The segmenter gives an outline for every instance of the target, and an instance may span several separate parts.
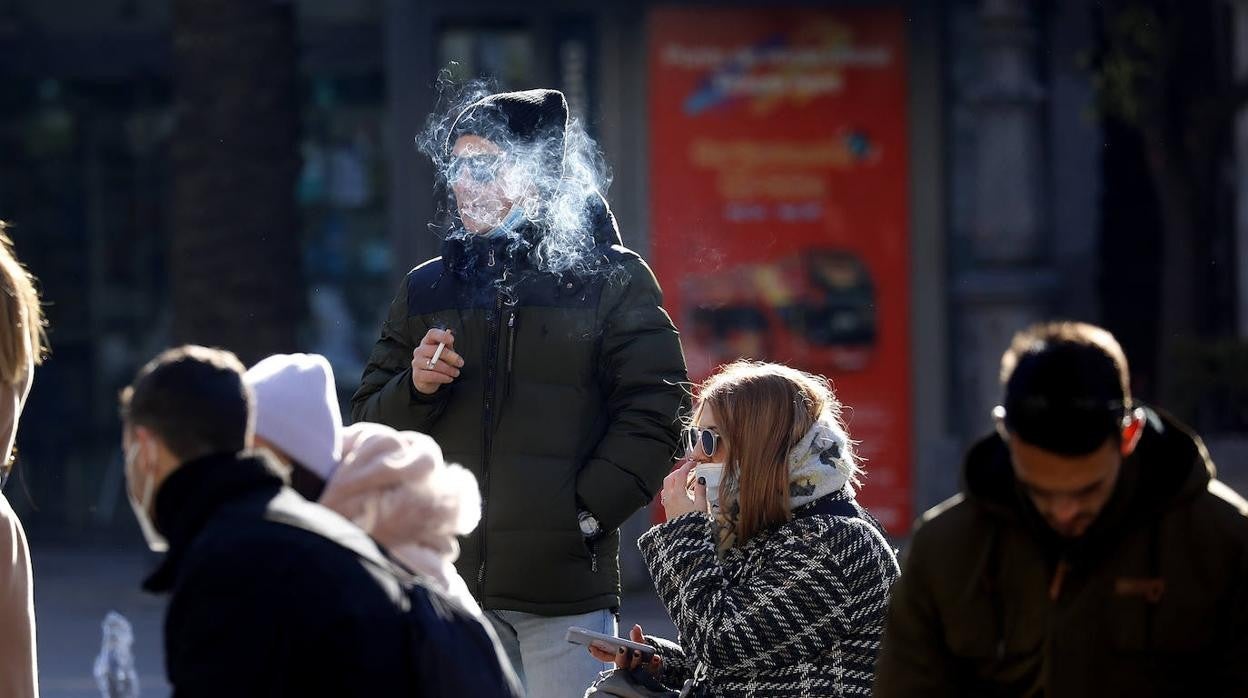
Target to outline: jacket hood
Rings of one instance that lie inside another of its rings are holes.
[[[444,463],[442,450],[430,436],[410,431],[400,432],[380,424],[360,423],[344,429],[344,458],[323,492],[320,503],[338,512],[358,525],[402,559],[410,548],[424,549],[449,563],[458,555],[457,536],[466,535],[475,529],[481,517],[481,500],[476,478],[462,466]]]
[[[458,536],[467,535],[477,528],[481,515],[481,500],[475,475],[459,465],[444,463],[441,449],[430,436],[411,431],[400,432],[383,425],[364,422],[344,429],[344,460],[326,486],[319,502],[350,520],[386,548],[404,566],[434,583],[476,616],[481,611],[453,564],[459,553]]]
[[[1214,465],[1201,439],[1175,418],[1152,409],[1146,409],[1146,422],[1144,432],[1134,453],[1123,462],[1123,471],[1118,489],[1131,488],[1129,500],[1116,507],[1108,504],[1101,517],[1159,513],[1204,491],[1216,474]],[[975,444],[968,453],[963,466],[963,488],[966,498],[994,516],[1018,520],[1034,515],[1034,511],[1019,493],[1019,486],[1014,474],[1007,446],[1000,436],[994,433]]]

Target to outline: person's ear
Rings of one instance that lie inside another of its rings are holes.
[[[127,443],[127,448],[134,451],[135,466],[138,467],[140,463],[146,464],[151,462],[152,435],[150,431],[144,427],[140,426],[134,426],[128,434]]]
[[[1143,408],[1136,408],[1124,417],[1120,450],[1122,457],[1126,458],[1134,452],[1143,434],[1147,421],[1146,415]]]
[[[154,472],[160,465],[163,444],[152,430],[142,426],[135,426],[132,435],[132,447],[137,447],[137,454],[139,462],[135,464],[140,470],[145,469],[150,472]]]

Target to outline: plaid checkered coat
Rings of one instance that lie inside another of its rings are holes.
[[[900,573],[892,548],[873,525],[861,518],[826,515],[803,516],[756,536],[744,545],[727,550],[722,559],[717,555],[711,517],[692,512],[650,529],[638,543],[657,590],[680,634],[680,645],[657,638],[648,638],[664,658],[663,683],[675,689],[691,677],[706,696],[870,696],[875,664],[891,586]]]

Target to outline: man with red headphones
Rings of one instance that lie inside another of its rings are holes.
[[[1003,400],[993,413],[997,431],[972,448],[965,462],[963,492],[924,514],[914,534],[899,582],[895,585],[876,674],[875,696],[956,695],[1072,696],[1248,695],[1248,503],[1218,479],[1202,440],[1175,420],[1132,402],[1126,356],[1109,331],[1079,322],[1035,326],[1016,335],[1002,362]]]

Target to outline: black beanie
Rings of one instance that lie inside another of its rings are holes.
[[[445,146],[445,153],[449,156],[458,136],[469,134],[481,136],[488,139],[531,144],[535,144],[545,139],[552,139],[552,153],[558,153],[561,161],[568,120],[568,106],[563,94],[558,90],[537,89],[490,95],[468,106],[456,118],[449,132]]]

